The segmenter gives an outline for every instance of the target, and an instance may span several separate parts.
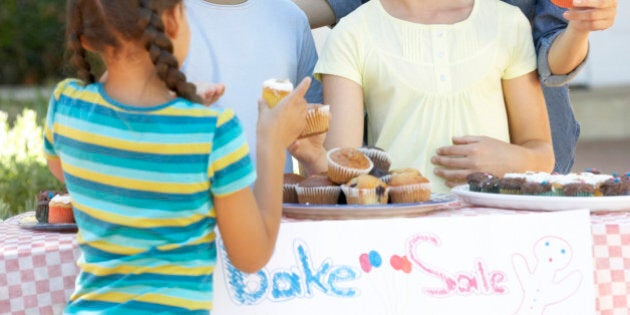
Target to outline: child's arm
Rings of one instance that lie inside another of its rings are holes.
[[[58,158],[48,158],[47,160],[47,164],[50,171],[55,177],[63,183],[65,180],[63,176],[63,171],[61,165],[61,160]]]
[[[245,272],[253,272],[258,270],[266,264],[273,252],[278,232],[282,209],[282,192],[285,156],[286,148],[295,141],[306,125],[306,103],[304,96],[310,84],[310,78],[305,78],[296,89],[271,110],[263,101],[259,102],[259,118],[257,126],[257,178],[253,193],[249,187],[223,197],[214,198],[217,215],[218,226],[230,260],[234,266]]]
[[[484,136],[466,136],[453,138],[453,146],[439,148],[437,154],[430,160],[437,166],[434,173],[446,179],[446,184],[451,187],[465,182],[466,176],[472,172],[479,171],[489,172],[498,176],[508,172],[542,171],[551,172],[554,165],[554,159],[549,122],[543,95],[536,72],[532,71],[528,74],[511,79],[502,81],[504,94],[507,110],[511,143],[508,143]]]
[[[549,51],[548,60],[551,73],[556,74],[567,74],[579,66],[586,57],[588,50],[588,38],[591,31],[605,30],[609,28],[613,25],[617,11],[617,0],[585,0],[578,2],[574,1],[573,8],[565,12],[563,15],[569,22],[566,29],[554,40]]]

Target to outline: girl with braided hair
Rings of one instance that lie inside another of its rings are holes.
[[[178,68],[186,55],[190,35],[182,0],[68,0],[67,33],[69,48],[80,79],[68,79],[58,84],[50,100],[45,129],[45,150],[51,172],[66,184],[73,201],[74,217],[79,229],[77,236],[82,254],[78,262],[80,270],[75,289],[65,310],[65,314],[94,313],[136,314],[153,313],[188,314],[209,313],[212,308],[213,287],[212,278],[217,256],[215,226],[219,229],[228,255],[233,265],[245,272],[255,272],[269,260],[275,244],[281,215],[283,166],[285,150],[298,136],[305,126],[306,104],[304,96],[311,80],[306,79],[284,100],[272,109],[260,103],[259,143],[256,152],[261,170],[252,192],[251,186],[256,177],[240,122],[232,111],[200,105],[194,88]],[[96,83],[85,51],[93,52],[103,59],[108,73]],[[269,123],[278,119],[286,122],[280,126]]]

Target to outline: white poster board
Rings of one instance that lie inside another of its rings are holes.
[[[499,214],[472,216],[430,217],[369,220],[283,222],[274,254],[267,266],[255,274],[242,274],[228,263],[221,243],[215,276],[214,314],[396,314],[595,314],[592,248],[589,214],[587,210],[559,212],[503,215]]]

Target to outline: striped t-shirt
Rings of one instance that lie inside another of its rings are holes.
[[[66,80],[57,85],[49,104],[45,130],[45,152],[49,158],[60,158],[67,188],[73,200],[74,212],[79,231],[77,236],[82,254],[78,262],[80,270],[75,289],[65,310],[69,314],[88,312],[126,314],[143,314],[168,313],[175,314],[198,313],[207,314],[212,307],[213,290],[212,277],[216,259],[215,232],[216,218],[212,198],[229,194],[249,186],[255,181],[255,174],[240,123],[232,111],[210,108],[179,98],[164,104],[147,108],[124,105],[108,97],[100,83],[85,86],[76,80]]]

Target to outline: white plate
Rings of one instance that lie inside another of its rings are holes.
[[[521,210],[559,211],[563,210],[586,209],[593,211],[621,211],[626,210],[630,211],[630,196],[613,196],[591,197],[542,196],[514,195],[493,193],[475,192],[469,191],[468,185],[460,185],[451,190],[456,195],[463,201],[471,204],[492,207],[505,208]]]
[[[370,219],[377,218],[417,216],[417,215],[437,210],[448,208],[459,203],[457,197],[451,194],[443,194],[433,193],[429,201],[425,202],[378,205],[349,205],[345,204],[327,205],[311,205],[287,203],[283,204],[283,215],[288,218],[312,220],[328,220],[351,219]]]

